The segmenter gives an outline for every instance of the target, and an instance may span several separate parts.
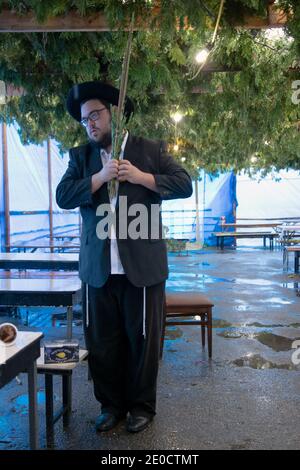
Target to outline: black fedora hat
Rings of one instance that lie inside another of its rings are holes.
[[[111,85],[100,81],[91,81],[74,85],[69,91],[66,104],[67,110],[72,117],[79,122],[81,121],[81,102],[91,99],[96,99],[103,100],[117,107],[119,98],[119,90]],[[125,116],[128,120],[134,109],[133,104],[129,97],[125,98],[124,112]]]

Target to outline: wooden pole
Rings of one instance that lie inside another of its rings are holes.
[[[198,179],[195,179],[195,194],[196,212],[196,242],[199,243],[201,242],[200,231],[200,226],[199,207],[199,196]]]
[[[4,196],[5,218],[5,239],[6,251],[9,252],[10,250],[10,220],[9,189],[9,185],[8,162],[7,139],[7,128],[6,123],[2,122],[2,141],[3,163],[4,187]]]
[[[52,194],[52,178],[51,157],[51,142],[49,138],[47,140],[47,156],[48,176],[48,187],[49,207],[49,225],[50,245],[54,244],[53,243],[53,215]],[[53,252],[53,248],[51,246],[51,252]]]

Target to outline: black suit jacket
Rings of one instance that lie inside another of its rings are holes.
[[[103,217],[96,214],[98,206],[104,203],[109,204],[109,198],[106,183],[92,195],[91,188],[91,176],[102,169],[99,147],[89,143],[70,150],[69,166],[57,187],[56,194],[57,204],[64,209],[73,209],[79,206],[82,218],[82,230],[79,263],[79,274],[82,281],[94,287],[100,287],[104,285],[111,271],[110,258],[110,242],[109,238],[102,240],[97,237],[96,228],[98,223]],[[134,204],[140,203],[147,207],[149,215],[149,228],[151,221],[151,205],[156,204],[161,204],[162,199],[186,198],[192,194],[192,184],[188,173],[167,154],[165,144],[162,142],[139,138],[129,135],[124,153],[124,159],[128,160],[142,171],[153,174],[159,193],[152,191],[142,186],[124,182],[119,185],[119,196],[127,196],[128,209]],[[161,218],[159,214],[160,235],[158,239],[129,239],[120,239],[118,235],[119,226],[118,222],[119,206],[117,202],[116,211],[117,224],[116,228],[120,258],[125,272],[130,281],[137,287],[154,285],[167,279],[168,273],[166,242],[162,239]],[[128,217],[128,225],[136,216]]]

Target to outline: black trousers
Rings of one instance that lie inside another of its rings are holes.
[[[125,275],[111,275],[104,286],[99,288],[88,286],[88,316],[86,312],[87,297],[85,284],[83,288],[83,299],[84,327],[86,343],[89,353],[89,366],[94,385],[95,398],[102,404],[102,412],[109,411],[123,416],[128,411],[148,416],[155,414],[156,400],[156,386],[159,360],[160,342],[162,328],[165,282],[148,287],[144,290],[131,284]],[[144,301],[145,299],[145,321],[143,321]]]

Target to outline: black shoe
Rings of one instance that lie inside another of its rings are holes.
[[[114,414],[110,412],[104,412],[99,415],[96,419],[95,425],[96,429],[97,432],[101,432],[108,431],[112,429],[118,424],[121,419],[121,417]]]
[[[153,418],[152,416],[136,415],[129,414],[126,425],[127,431],[134,433],[142,431],[142,430],[146,429],[151,422]]]

